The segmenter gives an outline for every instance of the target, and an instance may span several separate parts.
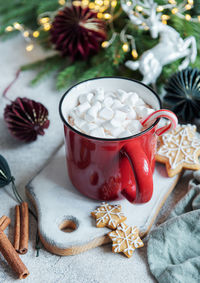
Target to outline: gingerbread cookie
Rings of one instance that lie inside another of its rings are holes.
[[[173,130],[159,137],[159,141],[157,151],[156,157],[156,161],[167,164],[166,165],[167,172],[169,177],[172,177],[182,171],[182,169],[199,170],[200,168],[200,163],[198,157],[200,154],[200,140],[195,136],[196,130],[196,126],[188,124],[189,125],[178,125],[175,130]]]
[[[115,253],[123,252],[127,257],[131,257],[135,249],[138,248],[145,246],[139,236],[139,231],[137,227],[136,226],[132,227],[125,224],[126,223],[122,223],[118,225],[116,230],[109,233],[108,234],[108,235],[111,239],[113,241],[112,250]]]
[[[90,214],[95,218],[96,218],[96,226],[99,228],[107,226],[108,227],[112,229],[116,229],[117,225],[122,222],[126,220],[126,218],[122,212],[121,211],[121,206],[119,205],[112,205],[105,203],[101,203],[103,204]]]

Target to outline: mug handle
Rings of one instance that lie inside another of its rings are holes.
[[[153,192],[153,180],[151,167],[149,163],[149,161],[139,142],[135,143],[133,144],[135,145],[127,144],[125,145],[122,150],[124,156],[120,165],[121,173],[122,175],[126,172],[129,161],[133,171],[134,181],[135,185],[131,186],[125,187],[125,184],[122,183],[122,188],[121,194],[131,202],[139,203],[143,203],[147,202],[151,199]]]
[[[147,202],[151,199],[153,192],[153,177],[151,167],[148,159],[139,142],[134,142],[133,146],[132,144],[127,144],[123,147],[122,152],[126,157],[122,159],[120,166],[121,171],[122,175],[126,172],[127,168],[127,162],[130,162],[133,171],[134,177],[135,186],[124,187],[122,183],[123,188],[121,194],[125,197],[131,202],[139,203],[143,203]],[[162,109],[154,112],[147,117],[143,120],[140,121],[143,126],[150,126],[156,119],[161,118],[167,118],[170,122],[170,123],[161,128],[156,129],[155,134],[159,136],[173,129],[175,129],[178,123],[178,120],[175,114],[168,110]]]

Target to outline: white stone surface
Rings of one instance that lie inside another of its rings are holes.
[[[143,283],[148,283],[155,282],[149,271],[146,255],[146,241],[144,248],[137,250],[132,258],[128,259],[121,255],[112,254],[110,245],[103,246],[75,256],[63,257],[53,255],[46,251],[42,247],[39,257],[35,257],[35,252],[34,248],[35,242],[36,225],[34,220],[30,216],[30,235],[29,250],[26,255],[20,256],[30,271],[30,275],[24,282],[39,283],[105,283],[109,282],[114,283],[124,283],[128,282]],[[17,141],[11,137],[7,129],[3,120],[3,109],[8,102],[0,96],[0,153],[6,157],[16,179],[16,183],[21,194],[24,196],[24,187],[28,182],[44,165],[62,141],[63,135],[62,123],[60,121],[57,109],[58,104],[61,94],[55,90],[55,83],[54,78],[48,79],[42,82],[39,86],[32,88],[28,86],[29,81],[35,76],[35,71],[23,72],[15,85],[11,88],[8,94],[11,99],[15,99],[18,96],[24,97],[25,96],[39,101],[45,104],[49,108],[51,124],[44,137],[39,137],[36,142],[28,144],[24,144]],[[0,94],[14,77],[16,72],[21,65],[41,58],[45,55],[39,48],[35,48],[31,53],[26,53],[24,41],[20,36],[5,42],[0,42]],[[16,203],[12,194],[10,186],[0,190],[0,215],[4,214],[11,217],[12,222],[6,232],[10,240],[13,240],[14,210]],[[161,223],[167,216],[170,210],[175,204],[185,193],[187,189],[187,184],[191,175],[183,176],[180,183],[168,200],[158,218],[156,223]],[[16,277],[0,254],[0,283],[11,283],[17,281]]]

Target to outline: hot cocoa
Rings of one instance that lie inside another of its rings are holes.
[[[103,88],[97,88],[88,93],[80,94],[77,105],[73,110],[71,110],[68,116],[68,121],[71,126],[81,132],[91,136],[111,139],[128,137],[136,134],[144,130],[144,127],[141,125],[140,120],[146,117],[156,110],[153,109],[141,99],[138,94],[134,92],[127,92],[121,89],[116,89],[115,91],[105,92]]]

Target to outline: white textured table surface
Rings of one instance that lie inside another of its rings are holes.
[[[36,87],[32,88],[28,86],[29,80],[36,74],[32,71],[22,73],[15,85],[9,91],[8,95],[12,100],[18,96],[31,98],[42,102],[49,110],[51,123],[49,128],[46,132],[45,136],[40,136],[36,142],[29,144],[24,144],[17,141],[11,137],[5,125],[3,118],[3,109],[8,102],[1,96],[3,90],[11,81],[20,65],[42,58],[44,54],[38,47],[31,53],[26,53],[24,43],[20,36],[5,42],[0,42],[0,154],[6,157],[10,165],[12,172],[16,179],[16,183],[21,194],[24,198],[24,186],[44,165],[59,145],[62,143],[63,135],[62,123],[60,121],[58,113],[58,104],[61,94],[54,89],[54,79],[48,79]],[[155,282],[149,271],[146,255],[146,240],[144,248],[137,250],[132,258],[128,259],[120,254],[112,254],[110,245],[96,248],[85,253],[73,256],[63,257],[53,255],[41,248],[40,257],[35,257],[35,252],[34,248],[35,242],[36,225],[31,216],[30,223],[30,235],[29,250],[27,254],[21,257],[24,262],[27,266],[30,272],[30,276],[25,279],[26,282],[71,283],[82,283],[113,282],[117,283],[130,282],[142,283],[147,282]],[[180,182],[166,202],[157,219],[157,224],[164,221],[172,208],[179,199],[185,194],[191,174],[187,174],[182,177]],[[14,209],[16,203],[11,192],[10,186],[0,190],[0,215],[4,214],[11,217],[12,223],[6,233],[11,241],[13,237]],[[16,282],[16,277],[0,254],[0,283]]]

